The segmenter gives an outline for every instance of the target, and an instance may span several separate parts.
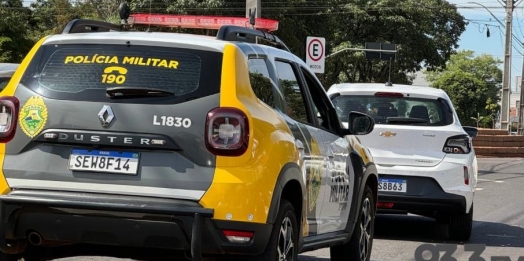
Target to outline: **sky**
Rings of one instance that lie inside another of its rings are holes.
[[[458,50],[471,50],[478,54],[484,53],[493,55],[503,61],[504,57],[505,28],[483,7],[477,5],[482,3],[497,18],[505,25],[505,19],[506,13],[502,4],[504,0],[447,0],[451,3],[456,4],[459,12],[470,22],[460,39]],[[513,91],[516,87],[516,77],[522,75],[523,58],[524,48],[522,42],[524,42],[524,1],[517,0],[517,5],[514,10],[512,32],[515,37],[512,40],[513,47],[511,51],[511,85]],[[490,32],[490,36],[488,39],[486,33],[488,27]],[[500,65],[501,69],[503,69],[503,64]],[[477,4],[471,4],[471,2],[479,3]]]

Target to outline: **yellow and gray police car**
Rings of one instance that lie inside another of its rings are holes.
[[[349,128],[343,128],[335,110],[319,81],[304,62],[290,52],[280,39],[265,31],[231,25],[222,25],[216,37],[177,33],[130,31],[124,26],[82,19],[70,21],[63,33],[42,38],[27,55],[0,96],[0,219],[0,240],[1,260],[36,259],[41,249],[81,244],[181,251],[193,260],[232,258],[240,256],[242,260],[296,260],[299,253],[327,247],[331,247],[331,259],[368,261],[371,253],[377,196],[377,170],[366,148],[356,138],[373,130],[374,122],[368,115],[351,112]],[[256,43],[263,40],[269,44]]]

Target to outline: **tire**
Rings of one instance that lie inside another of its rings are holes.
[[[367,184],[365,187],[357,222],[350,241],[345,244],[336,246],[330,248],[331,261],[370,261],[374,232],[375,227],[374,227],[376,211],[376,203],[371,189]],[[361,242],[361,238],[364,240]]]
[[[257,261],[278,261],[282,260],[289,261],[297,261],[298,257],[298,241],[300,230],[299,232],[296,213],[291,203],[285,199],[282,199],[280,204],[277,218],[272,229],[271,236],[264,252],[264,253],[259,256],[242,258],[242,260]],[[290,247],[285,259],[281,259],[280,255],[287,246]],[[289,233],[283,234],[284,230]]]
[[[468,213],[454,213],[450,215],[448,227],[448,234],[450,239],[460,241],[466,241],[470,239],[472,231],[473,219],[473,203]]]

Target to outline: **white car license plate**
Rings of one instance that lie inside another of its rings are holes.
[[[387,192],[406,192],[407,190],[407,182],[406,180],[394,179],[389,179],[379,178],[378,186],[378,190],[380,191]]]
[[[139,159],[139,153],[123,152],[107,151],[95,150],[73,149],[70,156],[69,163],[69,170],[76,171],[103,172],[107,173],[126,174],[136,175],[138,173]]]

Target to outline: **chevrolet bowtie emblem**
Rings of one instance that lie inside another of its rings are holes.
[[[396,136],[396,133],[388,131],[384,132],[380,132],[380,136],[389,137]]]

